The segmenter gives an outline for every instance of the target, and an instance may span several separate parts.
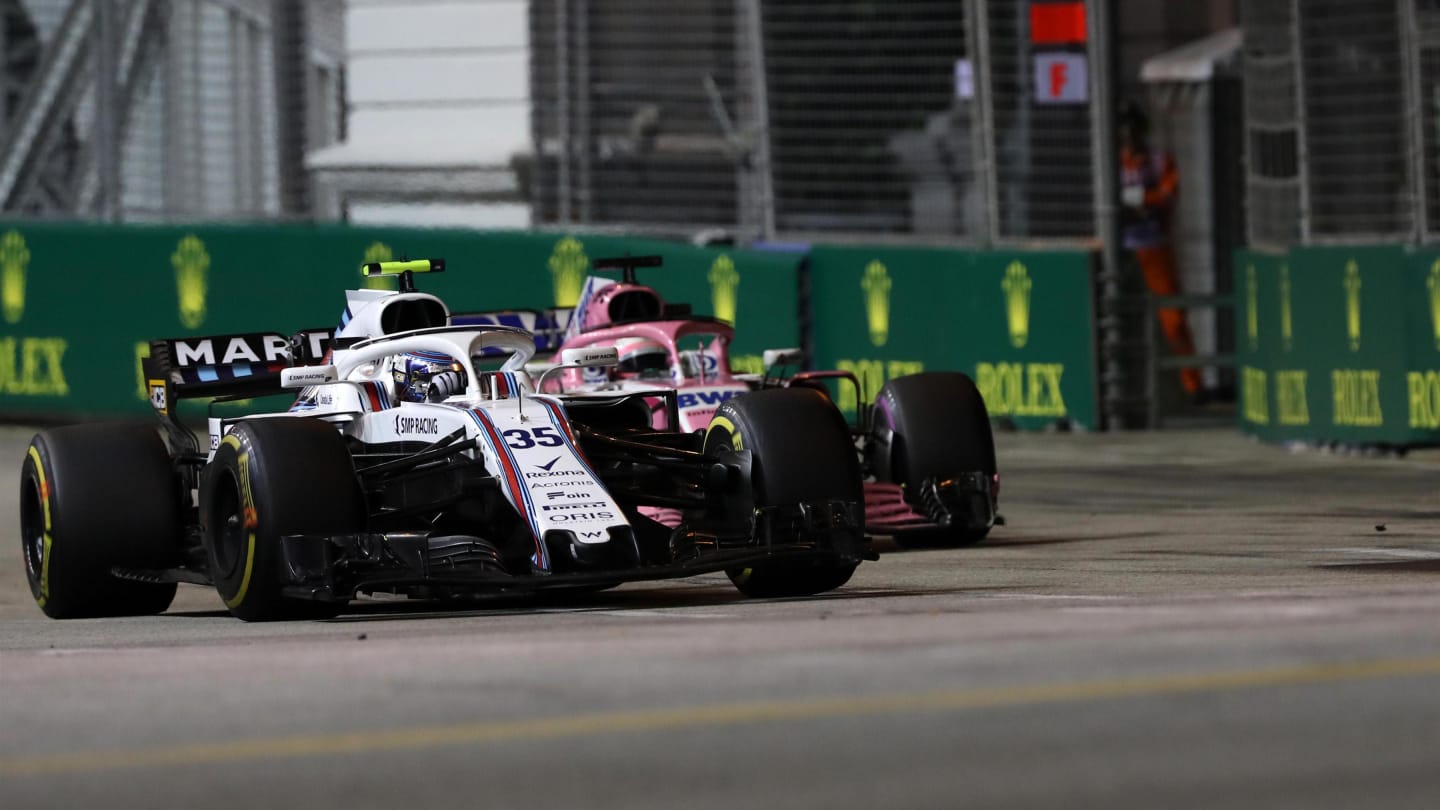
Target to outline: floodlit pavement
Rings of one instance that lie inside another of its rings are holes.
[[[904,550],[886,541],[846,588],[815,599],[744,601],[722,576],[631,586],[573,601],[490,601],[443,613],[407,603],[367,602],[335,621],[248,625],[227,617],[213,593],[185,585],[172,612],[160,617],[62,622],[43,619],[24,588],[13,494],[0,521],[0,807],[396,807],[961,807],[1440,807],[1440,450],[1389,459],[1291,451],[1249,442],[1228,428],[1125,434],[998,435],[1007,523],[979,548]],[[14,494],[28,429],[0,428],[0,450],[13,461],[0,480]]]

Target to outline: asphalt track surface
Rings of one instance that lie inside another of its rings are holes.
[[[744,601],[721,576],[632,586],[570,602],[491,602],[448,613],[406,603],[364,602],[336,621],[248,625],[227,616],[212,592],[186,586],[171,613],[154,618],[57,622],[41,618],[22,582],[14,496],[5,497],[0,535],[0,808],[442,807],[783,808],[904,807],[1440,808],[1440,451],[1396,459],[1295,452],[1248,442],[1227,428],[1147,434],[998,436],[1007,524],[980,548],[906,550],[881,542],[882,560],[864,564],[848,587],[818,599]],[[14,492],[28,430],[0,428],[0,485]]]

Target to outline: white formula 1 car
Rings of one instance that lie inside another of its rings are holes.
[[[658,426],[652,412],[657,393],[546,395],[524,370],[536,343],[523,328],[461,323],[438,298],[414,290],[413,273],[444,270],[440,260],[367,264],[367,274],[399,276],[400,291],[350,290],[340,329],[284,335],[261,333],[154,341],[145,367],[160,426],[94,423],[47,430],[33,438],[22,470],[21,527],[27,575],[37,604],[52,618],[163,612],[180,582],[213,585],[233,614],[247,620],[335,615],[357,594],[381,593],[443,599],[487,592],[594,587],[722,570],[749,596],[810,595],[843,585],[861,560],[875,558],[864,541],[861,477],[845,423],[821,393],[799,389],[767,390],[723,403],[704,432],[681,432],[675,392],[661,393],[670,422]],[[203,449],[175,412],[178,398],[251,396],[299,391],[289,412],[209,420],[209,448]],[[562,352],[559,368],[596,368],[618,362],[613,346]],[[678,526],[646,516],[657,509],[682,516]]]

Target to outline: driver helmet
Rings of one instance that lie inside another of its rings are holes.
[[[661,343],[645,338],[620,338],[615,344],[619,354],[619,361],[616,367],[617,374],[623,378],[668,376],[671,368],[669,353]]]
[[[439,401],[464,390],[465,375],[460,364],[454,358],[441,353],[417,351],[399,355],[394,358],[392,370],[396,400],[403,402]]]

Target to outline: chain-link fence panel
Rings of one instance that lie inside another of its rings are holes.
[[[639,225],[647,229],[689,229],[735,223],[737,215],[737,176],[748,156],[746,137],[733,124],[737,102],[737,17],[735,0],[610,0],[533,0],[530,13],[531,83],[535,160],[532,202],[535,222]]]
[[[1407,158],[1409,133],[1406,123],[1399,5],[1395,0],[1306,0],[1300,7],[1298,33],[1304,94],[1305,148],[1310,239],[1323,241],[1333,237],[1391,239],[1410,238],[1413,192]]]
[[[993,112],[992,151],[995,163],[995,232],[998,239],[1075,238],[1094,236],[1094,147],[1092,136],[1088,76],[1079,72],[1084,65],[1094,65],[1081,42],[1036,46],[1037,31],[1031,29],[1032,3],[1015,0],[985,0],[989,58],[988,81]]]
[[[1435,170],[1436,123],[1432,111],[1440,105],[1435,99],[1440,2],[1426,0],[1243,0],[1248,200],[1250,242],[1261,247],[1333,242],[1410,241],[1430,230],[1430,180]]]
[[[1095,236],[1095,177],[1088,62],[1093,56],[1084,31],[1082,3],[1040,4],[1070,12],[1079,25],[1069,38],[1038,39],[1030,29],[1033,4],[1025,0],[831,0],[623,0],[602,4],[585,0],[536,0],[530,7],[535,170],[531,196],[537,221],[680,231],[715,226],[738,229],[743,237],[805,238],[851,236],[870,239],[990,243],[994,241],[1086,238]]]
[[[1247,158],[1246,181],[1249,243],[1263,247],[1284,247],[1300,239],[1300,203],[1301,197],[1298,62],[1294,35],[1295,25],[1293,0],[1247,0],[1240,9],[1244,33],[1244,106]]]
[[[1417,74],[1414,78],[1417,95],[1412,108],[1419,120],[1420,146],[1417,175],[1421,188],[1423,204],[1420,228],[1423,239],[1440,240],[1440,0],[1416,0],[1415,31],[1415,43],[1418,51],[1414,63]]]
[[[972,154],[973,120],[967,103],[956,102],[956,63],[967,51],[964,4],[942,0],[896,0],[887,3],[766,0],[763,5],[777,230],[790,233],[834,232],[895,234],[970,235],[963,206],[975,184]]]

